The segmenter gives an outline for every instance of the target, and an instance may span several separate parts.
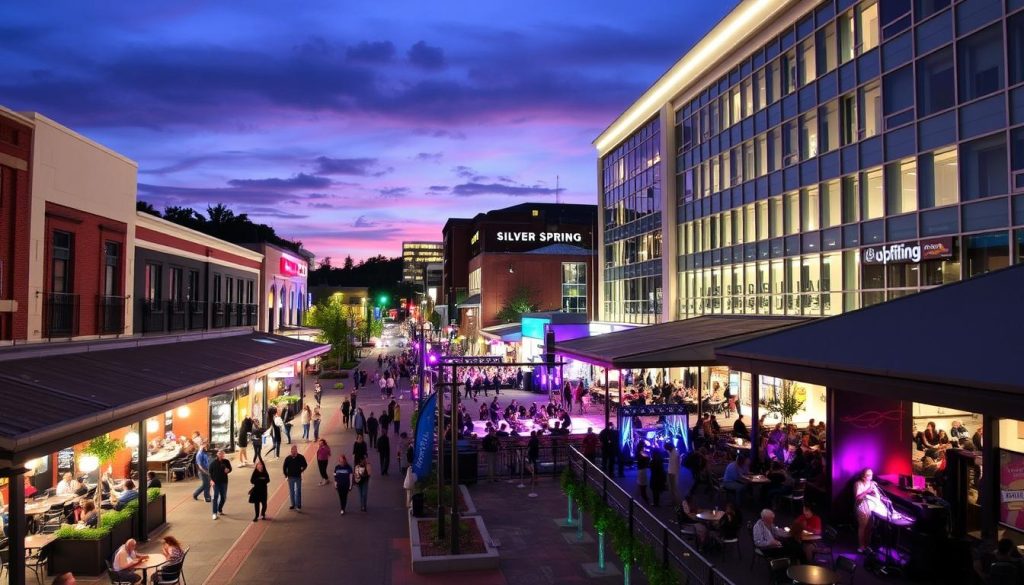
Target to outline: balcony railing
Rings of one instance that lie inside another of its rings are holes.
[[[258,305],[254,304],[248,304],[244,305],[246,309],[245,312],[245,322],[242,324],[246,326],[254,327],[258,325],[258,317],[259,309]]]
[[[72,293],[45,292],[43,296],[43,336],[48,338],[59,337],[73,337],[78,335],[79,325],[79,295]]]
[[[163,301],[151,299],[140,299],[139,301],[141,308],[142,318],[142,333],[165,332],[167,327],[166,313]]]
[[[212,321],[211,326],[214,328],[222,328],[226,326],[226,313],[227,315],[226,303],[222,302],[210,302],[210,309],[212,317]]]
[[[181,300],[167,301],[167,323],[169,331],[181,331],[187,329],[188,319],[188,302]]]
[[[192,300],[188,302],[188,330],[198,330],[207,328],[206,310],[206,303],[201,301]]]
[[[126,297],[120,296],[113,296],[101,295],[97,297],[97,307],[98,311],[97,320],[100,334],[120,334],[124,332],[125,326],[124,311],[125,307]]]

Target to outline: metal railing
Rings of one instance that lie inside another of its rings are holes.
[[[119,334],[124,332],[125,326],[124,310],[125,308],[126,297],[120,296],[113,296],[101,295],[97,297],[97,320],[100,334]]]
[[[584,485],[600,494],[604,503],[627,521],[633,537],[649,545],[660,557],[665,565],[682,575],[685,583],[704,585],[736,585],[732,581],[679,535],[678,530],[665,524],[634,499],[630,494],[592,462],[587,459],[575,447],[568,447],[568,463],[574,474],[581,479]]]
[[[180,300],[172,300],[167,302],[167,327],[169,331],[179,331],[187,329],[188,316],[187,312],[188,306],[186,301]]]
[[[140,299],[139,302],[141,307],[142,329],[142,333],[162,332],[166,330],[166,317],[163,302],[158,300],[150,299]]]
[[[72,293],[45,292],[43,296],[43,336],[48,338],[59,337],[73,337],[79,334],[79,295]]]
[[[211,328],[222,328],[226,326],[226,303],[222,302],[210,302],[210,310],[212,318]]]
[[[202,301],[190,300],[187,307],[188,313],[188,329],[191,330],[205,329],[207,327],[206,312],[206,303]]]

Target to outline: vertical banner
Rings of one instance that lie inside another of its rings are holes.
[[[415,435],[413,470],[418,478],[425,478],[429,475],[431,470],[437,407],[436,403],[437,393],[435,392],[425,401],[418,414]]]

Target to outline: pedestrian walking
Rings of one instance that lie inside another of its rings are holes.
[[[386,435],[388,434],[390,426],[390,419],[387,412],[382,412],[378,420],[381,434]]]
[[[282,427],[284,431],[286,440],[289,445],[292,443],[291,438],[291,431],[293,426],[294,414],[291,408],[291,404],[284,405],[282,420],[283,424]]]
[[[356,412],[357,404],[358,393],[356,389],[352,389],[354,390],[350,393],[351,410],[354,414]]]
[[[245,467],[248,465],[247,458],[247,451],[253,425],[252,419],[246,416],[241,422],[238,433],[238,447],[239,445],[238,457],[239,467]]]
[[[342,404],[341,409],[343,424],[346,429],[350,428],[350,401],[347,397]]]
[[[358,462],[367,456],[368,452],[368,448],[362,435],[357,435],[356,440],[353,446],[353,461]]]
[[[214,460],[210,462],[209,469],[210,485],[213,489],[212,506],[212,517],[215,521],[222,514],[226,499],[228,486],[228,476],[232,471],[232,467],[230,461],[225,458],[225,451],[219,450]]]
[[[301,510],[302,506],[301,493],[301,485],[302,473],[307,469],[307,462],[303,455],[299,454],[297,446],[292,445],[290,453],[285,459],[283,465],[283,474],[287,479],[291,504],[289,509],[296,509]]]
[[[374,416],[374,412],[371,411],[369,418],[366,419],[365,428],[369,443],[370,448],[374,448],[376,444],[379,427],[379,420]]]
[[[394,414],[391,418],[395,434],[398,434],[399,432],[401,417],[401,408],[399,403],[395,403]]]
[[[319,433],[321,422],[322,416],[319,404],[318,406],[314,407],[312,413],[313,435],[313,441],[319,440]]]
[[[307,442],[309,442],[309,435],[312,413],[309,405],[304,405],[300,417],[300,422],[302,426],[302,438]]]
[[[668,489],[670,496],[670,504],[675,505],[677,501],[678,481],[680,466],[680,457],[679,450],[675,448],[671,440],[665,442],[665,448],[668,453],[668,466],[667,479]]]
[[[258,460],[262,461],[262,453],[263,437],[264,431],[255,415],[251,417],[252,423],[252,428],[250,432],[250,440],[253,452],[252,458],[253,464]]]
[[[365,431],[366,425],[366,419],[361,409],[356,409],[353,419],[353,424],[355,431],[357,435],[363,435]]]
[[[265,468],[263,461],[257,461],[250,478],[251,487],[249,493],[249,502],[253,504],[254,508],[254,513],[253,522],[257,522],[259,518],[266,519],[266,514],[268,498],[268,488],[270,477]]]
[[[316,457],[319,471],[322,479],[319,484],[321,486],[326,485],[328,482],[327,468],[331,454],[331,450],[325,439],[320,439],[318,448],[316,453]]]
[[[653,496],[653,505],[657,508],[660,504],[660,500],[661,494],[666,490],[666,483],[665,462],[663,452],[659,449],[655,449],[652,454],[651,460],[650,477],[650,485]]]
[[[596,458],[599,442],[599,438],[593,431],[593,427],[588,427],[586,434],[584,436],[582,443],[582,452],[586,459],[592,463],[596,463]]]
[[[359,378],[360,380],[360,384],[363,388],[367,386],[368,374],[366,370],[362,370],[361,369]]]
[[[610,422],[599,434],[599,440],[601,445],[602,465],[605,474],[610,477],[614,477],[614,467],[615,457],[618,447],[618,438],[613,426]]]
[[[202,493],[206,502],[211,502],[211,495],[210,491],[211,483],[209,468],[210,459],[205,447],[205,443],[201,443],[197,452],[195,462],[200,480],[200,484],[192,495],[193,499],[197,500],[200,493]]]
[[[318,379],[314,384],[314,398],[318,406],[321,404],[322,392],[322,387]]]
[[[390,467],[391,452],[390,441],[387,434],[382,434],[377,440],[377,447],[379,454],[380,461],[381,475],[388,475],[389,465]]]
[[[540,448],[539,439],[537,436],[537,431],[531,431],[530,438],[527,445],[527,459],[531,475],[531,489],[536,487],[537,483],[537,470],[539,458],[539,452]]]
[[[353,470],[349,464],[345,455],[341,454],[338,458],[338,462],[334,469],[334,483],[338,494],[340,509],[340,514],[344,515],[346,510],[348,495],[353,488],[352,478]]]
[[[358,460],[353,472],[353,480],[359,491],[361,511],[367,512],[367,499],[371,474],[371,468],[365,456]]]

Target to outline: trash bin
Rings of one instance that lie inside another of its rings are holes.
[[[424,495],[421,493],[416,493],[411,496],[412,510],[412,515],[415,517],[424,517]]]

